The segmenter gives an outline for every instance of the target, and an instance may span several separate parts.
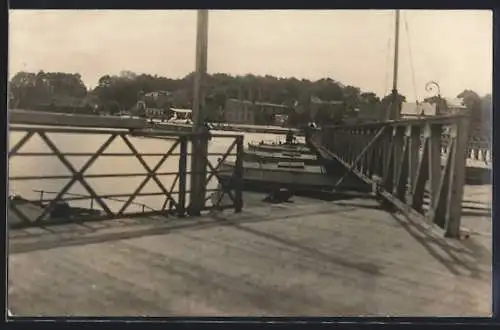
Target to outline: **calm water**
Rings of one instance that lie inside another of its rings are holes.
[[[19,176],[52,175],[64,175],[69,173],[65,166],[55,157],[39,157],[17,156],[9,160],[9,177]],[[107,135],[71,134],[47,134],[62,152],[95,152],[109,136]],[[85,174],[142,173],[146,172],[138,160],[133,156],[122,157],[108,156],[100,156]],[[137,177],[127,178],[91,178],[85,179],[98,195],[123,194],[132,194],[145,177]],[[41,194],[33,190],[40,190],[57,193],[69,180],[32,180],[30,181],[10,181],[9,192],[19,194],[26,198],[38,198]],[[172,141],[140,138],[129,138],[139,152],[159,153],[166,152],[172,146]],[[491,204],[491,185],[470,187],[466,185],[465,199],[470,201]],[[19,152],[49,152],[50,150],[38,136],[34,136]],[[214,138],[209,145],[209,152],[216,153],[224,153],[232,142],[232,138]],[[157,209],[162,207],[164,200],[163,196],[143,196],[135,198],[135,202]],[[178,172],[178,156],[170,156],[157,172]],[[275,141],[281,137],[271,134],[264,134],[246,133],[245,138],[245,144],[252,141],[269,140]],[[107,148],[106,153],[127,153],[131,151],[121,139],[117,139]],[[89,157],[67,157],[68,161],[78,170],[82,167]],[[68,193],[89,195],[85,188],[79,183],[75,183]],[[154,181],[150,180],[148,184],[141,190],[144,193],[161,191]],[[176,176],[160,176],[161,181],[169,191]],[[9,143],[11,148],[22,137],[23,133],[12,132]],[[145,162],[152,168],[157,164],[161,157],[144,157]],[[124,202],[108,201],[107,205],[113,210],[118,210]],[[85,207],[89,206],[89,201],[74,201],[74,205]],[[142,209],[141,205],[131,205],[128,211]],[[218,156],[210,156],[209,158],[215,167]],[[213,177],[208,188],[215,188],[217,183]],[[178,184],[174,184],[172,192],[178,191]],[[227,132],[216,132],[223,134],[236,134]],[[50,194],[45,196],[54,198],[55,194]],[[188,175],[187,182],[189,188],[190,181]],[[190,164],[190,158],[188,158],[188,171]],[[232,161],[235,157],[228,157]]]
[[[55,157],[45,157],[18,156],[9,159],[9,177],[22,176],[38,176],[65,175],[70,173],[62,163]],[[53,133],[47,135],[62,152],[95,152],[109,136],[105,134],[101,135],[81,134],[65,134]],[[100,156],[88,170],[85,174],[104,174],[147,173],[141,163],[133,156]],[[45,198],[55,197],[50,192],[58,193],[69,180],[10,180],[9,187],[9,193],[21,195],[26,198],[39,198],[40,193],[34,190],[41,190],[46,191]],[[123,194],[132,194],[145,178],[138,176],[127,178],[86,178],[87,183],[100,195]],[[173,141],[129,137],[130,140],[139,152],[160,153],[167,152],[172,145]],[[38,136],[33,136],[18,152],[50,152],[50,150]],[[217,137],[210,140],[209,153],[225,153],[234,139]],[[135,202],[143,204],[155,209],[161,208],[165,198],[161,196],[141,196],[136,198]],[[159,169],[157,173],[178,172],[179,156],[170,156]],[[104,153],[127,153],[131,152],[127,145],[118,137],[108,148]],[[271,134],[245,134],[245,144],[252,141],[269,140],[278,140],[278,136]],[[76,170],[80,169],[90,157],[74,156],[67,158]],[[162,192],[154,181],[150,180],[142,190],[143,193]],[[78,181],[67,193],[89,195],[87,191]],[[158,176],[167,190],[171,189],[175,176],[165,176]],[[25,133],[11,132],[9,141],[10,147],[14,146],[22,137]],[[161,157],[143,157],[145,161],[151,169],[157,164]],[[107,200],[107,204],[114,211],[118,210],[124,203]],[[89,207],[90,201],[74,201],[73,205]],[[209,188],[216,188],[217,181],[215,177],[209,182]],[[208,156],[215,168],[218,156]],[[141,205],[132,205],[127,211],[142,209]],[[172,192],[178,191],[178,183],[173,186]],[[188,157],[188,172],[190,169],[191,158]],[[239,134],[228,132],[213,132],[223,134]],[[179,153],[178,146],[173,153]],[[235,160],[230,155],[227,160]],[[190,181],[188,176],[187,183],[189,188]],[[122,201],[128,199],[121,196]],[[235,147],[232,153],[237,152]]]

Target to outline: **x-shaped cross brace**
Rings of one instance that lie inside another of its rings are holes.
[[[123,140],[147,172],[146,177],[139,185],[134,192],[128,199],[117,214],[118,216],[122,216],[125,211],[134,200],[140,192],[146,185],[149,181],[149,180],[153,179],[158,186],[166,196],[167,200],[172,202],[177,209],[178,206],[177,202],[174,199],[171,194],[172,191],[167,191],[167,190],[158,178],[156,173],[158,170],[173,152],[181,140],[176,140],[164,156],[160,160],[153,169],[151,169],[137,150],[125,135],[126,134],[119,134]],[[184,157],[181,154],[180,157]]]
[[[205,157],[206,164],[209,166],[211,172],[207,179],[205,183],[207,186],[211,179],[215,176],[222,185],[222,191],[223,193],[219,198],[216,205],[213,206],[218,206],[220,203],[222,199],[225,194],[229,194],[228,195],[233,203],[235,203],[235,199],[233,194],[231,192],[230,187],[228,187],[224,184],[222,183],[224,182],[218,174],[219,169],[222,165],[226,158],[230,155],[232,151],[235,147],[237,143],[237,140],[234,140],[230,147],[229,147],[227,151],[223,156],[219,163],[215,168],[213,166],[208,158],[209,157]]]
[[[57,147],[48,137],[44,132],[38,132],[38,134],[55,155],[68,170],[71,173],[72,177],[64,187],[60,191],[55,198],[51,200],[38,217],[34,220],[34,224],[40,222],[46,215],[52,211],[55,205],[69,190],[78,180],[91,196],[89,197],[95,199],[100,206],[101,206],[108,216],[112,216],[113,214],[105,202],[99,197],[91,186],[84,180],[84,174],[92,165],[97,159],[108,147],[112,143],[116,137],[116,134],[112,134],[101,146],[95,153],[83,166],[78,172],[60,151]],[[10,151],[13,154],[18,151],[29,138],[20,141],[20,142],[25,141],[21,144],[19,143],[16,145],[17,149]],[[29,135],[31,132],[26,135]]]

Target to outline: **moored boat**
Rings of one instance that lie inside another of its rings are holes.
[[[328,189],[335,185],[335,180],[327,176],[323,166],[306,165],[302,162],[287,162],[269,163],[249,162],[247,161],[243,163],[243,180],[244,190],[260,191],[278,187],[285,188],[295,191],[304,191]],[[224,162],[220,167],[220,178],[224,180],[231,180],[232,177],[230,173],[234,171],[236,164],[233,162]]]
[[[248,150],[252,151],[256,151],[276,153],[291,152],[300,153],[306,155],[315,155],[315,153],[308,148],[305,144],[298,143],[294,144],[289,144],[283,143],[283,144],[253,143],[248,143]]]
[[[317,156],[309,154],[304,154],[299,152],[291,151],[273,152],[269,152],[254,150],[245,151],[243,160],[246,162],[256,162],[265,164],[268,163],[291,162],[301,162],[307,165],[322,165],[321,160],[317,158]]]

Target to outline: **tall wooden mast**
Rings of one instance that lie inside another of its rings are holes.
[[[388,120],[396,120],[400,118],[400,106],[398,96],[398,91],[397,87],[398,79],[399,54],[399,42],[400,20],[400,10],[396,10],[395,17],[395,42],[394,55],[393,76],[392,99],[389,116]]]

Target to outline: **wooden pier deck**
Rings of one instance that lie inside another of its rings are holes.
[[[401,216],[381,210],[376,201],[368,199],[352,199],[327,202],[294,197],[294,203],[271,205],[259,202],[260,198],[245,192],[246,206],[242,214],[226,213],[194,219],[130,219],[10,231],[8,308],[16,315],[23,316],[327,316],[387,315],[396,316],[491,316],[491,233],[485,223],[492,223],[487,217],[464,217],[464,227],[484,229],[464,241],[446,240],[417,229]]]

